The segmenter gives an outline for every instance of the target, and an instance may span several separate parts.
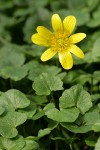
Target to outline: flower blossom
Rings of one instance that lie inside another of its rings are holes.
[[[37,30],[37,33],[32,35],[32,42],[38,45],[47,47],[47,50],[41,55],[41,59],[42,61],[46,61],[50,59],[57,53],[58,53],[59,60],[61,64],[64,69],[71,69],[73,65],[73,61],[72,54],[73,54],[80,58],[84,58],[84,54],[82,50],[77,46],[75,44],[79,42],[85,38],[86,36],[86,34],[84,33],[78,33],[71,35],[75,27],[76,23],[76,18],[73,16],[68,16],[62,21],[58,14],[54,14],[51,19],[52,25],[52,27],[54,31],[52,32],[43,26],[38,26],[36,30]]]

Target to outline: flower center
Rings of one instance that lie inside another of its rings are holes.
[[[52,46],[54,50],[59,51],[67,50],[70,44],[68,37],[65,37],[67,36],[63,33],[57,33],[53,34],[50,40],[51,44],[51,46]]]

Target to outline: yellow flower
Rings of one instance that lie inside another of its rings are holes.
[[[75,43],[77,43],[84,39],[86,36],[86,34],[84,33],[79,33],[71,35],[75,27],[76,23],[76,18],[73,16],[66,16],[62,23],[62,21],[58,14],[54,14],[51,19],[52,25],[54,32],[49,31],[48,29],[43,26],[38,26],[37,29],[37,33],[32,35],[32,42],[38,45],[48,47],[48,49],[42,54],[41,59],[42,61],[46,61],[50,59],[58,52],[59,58],[59,60],[61,64],[64,69],[71,69],[73,65],[73,61],[72,54],[73,54],[80,58],[84,58],[84,54],[80,48],[75,45]]]

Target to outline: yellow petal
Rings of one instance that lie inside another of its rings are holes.
[[[59,52],[59,60],[61,64],[64,69],[71,69],[73,65],[73,61],[72,56],[70,52],[64,52],[66,51],[62,52]]]
[[[84,33],[76,33],[78,34],[74,34],[69,37],[69,39],[71,42],[72,43],[77,43],[84,39],[86,36],[86,34]]]
[[[65,18],[63,22],[64,28],[65,33],[66,31],[67,36],[69,36],[73,31],[75,27],[76,23],[76,18],[73,16],[69,16]]]
[[[43,46],[49,46],[50,44],[49,45],[49,40],[46,39],[41,36],[37,33],[35,34],[33,34],[31,38],[32,42],[38,45]]]
[[[55,14],[52,16],[51,23],[52,21],[52,25],[54,32],[63,31],[63,25],[61,19],[58,14]]]
[[[82,50],[78,47],[76,45],[72,45],[69,50],[69,51],[75,55],[80,58],[84,58],[84,54]]]
[[[52,34],[52,32],[48,30],[48,29],[43,26],[38,26],[37,28],[37,32],[40,33],[38,34],[47,39],[50,39],[50,37]]]
[[[52,58],[57,52],[50,48],[48,49],[41,55],[41,59],[42,61],[46,61]]]

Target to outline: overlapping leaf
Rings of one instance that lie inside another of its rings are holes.
[[[36,77],[32,86],[34,90],[35,90],[37,95],[50,95],[51,92],[54,91],[62,90],[63,89],[62,84],[63,86],[63,83],[60,79],[59,77],[51,75],[52,74],[42,73],[40,76]]]
[[[1,117],[0,118],[0,134],[4,137],[8,138],[12,138],[17,136],[18,132],[16,128],[18,126],[26,121],[27,117],[26,115],[18,112],[9,111],[7,114]]]
[[[30,102],[25,95],[21,92],[15,89],[10,89],[12,90],[9,90],[1,95],[0,98],[0,105],[8,110],[15,110],[19,108],[24,108],[28,106],[29,106]]]
[[[65,90],[60,98],[60,107],[65,108],[69,108],[75,106],[82,112],[80,113],[84,113],[83,114],[87,111],[92,107],[91,97],[89,93],[83,89],[83,87],[79,84],[77,85],[76,85],[67,90]]]

